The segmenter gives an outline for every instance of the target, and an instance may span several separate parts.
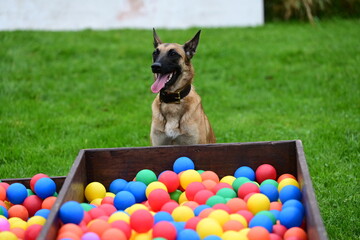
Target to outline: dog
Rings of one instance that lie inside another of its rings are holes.
[[[196,92],[193,85],[194,69],[191,60],[195,53],[198,45],[201,31],[198,31],[194,37],[183,45],[175,43],[163,43],[158,36],[154,28],[153,30],[154,46],[155,49],[152,55],[153,61],[151,68],[154,75],[154,82],[151,87],[152,93],[158,93],[152,104],[152,119],[150,137],[152,146],[165,145],[182,145],[205,144],[215,143],[216,139],[209,121],[203,110],[200,96]]]

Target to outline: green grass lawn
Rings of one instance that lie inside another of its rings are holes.
[[[323,219],[330,239],[357,239],[360,235],[359,221],[360,189],[359,185],[360,155],[359,139],[360,125],[360,20],[328,20],[314,26],[304,23],[272,23],[258,28],[237,28],[203,29],[197,54],[193,60],[196,72],[195,85],[198,92],[202,97],[205,110],[213,126],[218,142],[248,142],[298,139],[302,140]],[[128,30],[94,31],[87,30],[78,32],[46,32],[28,31],[0,32],[0,178],[12,178],[29,177],[40,172],[53,176],[66,175],[80,149],[88,148],[148,146],[151,117],[151,104],[154,97],[150,90],[153,79],[150,69],[152,48],[152,32],[143,30]],[[158,33],[164,42],[185,42],[195,34],[197,29],[183,30],[159,30]]]

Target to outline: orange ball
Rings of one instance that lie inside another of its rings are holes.
[[[228,220],[228,221],[224,223],[223,228],[224,232],[227,231],[231,231],[229,230],[235,231],[239,231],[245,227],[238,221],[234,220]]]
[[[282,203],[280,202],[271,202],[270,205],[270,210],[276,210],[281,211],[282,207]]]
[[[270,233],[263,227],[258,226],[250,229],[247,235],[248,239],[251,240],[270,240]]]
[[[25,235],[25,230],[21,228],[12,228],[10,231],[16,235],[19,239],[24,239]]]
[[[203,218],[207,218],[211,212],[216,211],[212,208],[208,208],[206,209],[205,209],[200,212],[199,217]]]
[[[107,222],[105,220],[99,219],[93,219],[88,225],[88,231],[93,232],[99,235],[100,236],[107,230],[111,228],[111,225]]]
[[[243,199],[239,198],[233,198],[231,199],[225,204],[229,207],[231,211],[231,213],[234,213],[241,210],[248,210],[247,204]]]
[[[63,225],[59,230],[59,234],[66,232],[70,232],[74,233],[79,237],[81,237],[83,235],[83,231],[81,227],[79,225],[71,223],[70,223]]]
[[[215,172],[211,171],[205,171],[202,173],[201,174],[202,181],[209,180],[211,180],[217,183],[219,183],[219,181],[220,181],[218,176]]]
[[[101,240],[126,240],[128,239],[123,231],[120,230],[116,228],[109,228],[111,229],[107,229],[101,236]]]
[[[68,232],[64,232],[60,234],[58,234],[57,239],[58,240],[65,239],[80,240],[81,240],[81,237],[77,236],[75,233],[67,231]]]
[[[293,227],[289,229],[285,232],[284,237],[285,240],[291,237],[295,237],[299,239],[300,240],[307,240],[307,235],[306,233],[302,228],[298,227]]]
[[[0,186],[0,200],[3,201],[6,199],[6,191],[4,187],[2,186]]]
[[[277,181],[279,184],[283,179],[290,178],[297,180],[296,179],[296,178],[291,174],[283,174],[280,176],[279,177]]]
[[[27,209],[22,205],[12,205],[8,210],[9,218],[16,217],[17,217],[25,221],[27,221],[29,217],[29,215]]]
[[[42,209],[46,209],[51,210],[51,209],[57,198],[54,196],[49,196],[51,197],[47,197],[46,200],[45,198],[41,206]]]
[[[205,180],[202,182],[205,187],[207,190],[211,190],[216,186],[218,182],[216,182],[212,180],[208,179],[209,180]]]

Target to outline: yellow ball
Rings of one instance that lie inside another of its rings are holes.
[[[157,181],[153,181],[155,182],[152,182],[147,186],[146,191],[146,197],[148,198],[149,195],[153,190],[158,189],[162,189],[166,191],[167,193],[168,191],[166,185],[164,183]]]
[[[105,197],[110,197],[115,198],[116,195],[114,193],[110,192],[106,192]]]
[[[216,220],[222,227],[229,219],[230,221],[230,218],[229,213],[224,210],[220,209],[218,209],[213,211],[209,214],[208,218],[209,218]]]
[[[190,183],[195,182],[202,182],[202,179],[200,174],[195,170],[187,170],[183,172],[182,172],[180,176],[180,184],[183,189],[187,189],[186,188]]]
[[[196,227],[196,231],[197,231],[201,239],[202,239],[210,235],[215,235],[221,237],[222,233],[223,235],[223,230],[219,223],[215,220],[210,218],[205,218],[201,220],[200,220]]]
[[[257,213],[261,211],[268,210],[270,209],[270,201],[266,195],[259,193],[255,193],[248,199],[247,204],[248,209],[255,215]]]
[[[240,239],[244,239],[242,238],[247,239],[249,239],[247,237],[248,233],[250,230],[250,228],[243,228],[245,229],[241,229],[239,232],[241,237]]]
[[[185,222],[189,220],[190,219],[195,216],[193,211],[190,207],[184,206],[179,206],[174,209],[171,215],[172,215],[173,219],[177,222]]]
[[[115,221],[120,220],[124,221],[128,223],[130,222],[130,216],[125,212],[121,212],[119,211],[114,213],[109,217],[108,222],[109,223],[111,223]]]
[[[16,228],[20,228],[24,230],[26,230],[28,226],[28,223],[21,219],[19,220],[15,220],[17,221],[10,222],[10,219],[9,221],[10,225],[10,229]]]
[[[299,188],[300,190],[300,187],[298,181],[294,179],[290,178],[286,178],[284,179],[279,183],[278,188],[279,193],[282,189],[284,187],[288,185],[293,185]]]
[[[131,235],[131,240],[150,240],[154,239],[152,237],[152,231],[150,230],[149,232],[143,233],[136,233],[136,232]]]
[[[140,204],[138,203],[136,204],[135,204],[131,206],[126,209],[125,208],[125,212],[129,214],[130,215],[136,211],[137,210],[141,209],[148,210],[148,209],[144,204]]]
[[[188,200],[186,196],[186,193],[184,192],[183,191],[179,197],[178,202],[180,204],[187,202],[185,201],[189,201]]]
[[[106,189],[103,184],[102,184],[98,182],[92,182],[86,186],[85,191],[85,196],[88,202],[90,202],[97,198],[101,198],[101,199],[105,197],[106,193]]]
[[[42,226],[46,223],[46,219],[44,217],[40,216],[34,216],[30,218],[29,218],[27,222],[28,226],[28,227],[33,225],[35,224],[42,225]]]
[[[229,175],[228,176],[224,176],[220,181],[220,182],[224,183],[228,183],[231,187],[233,183],[236,179],[234,176]]]
[[[102,198],[96,198],[94,199],[89,203],[96,206],[100,206],[102,201]]]
[[[232,240],[236,239],[237,240],[247,240],[247,238],[241,238],[241,234],[238,232],[230,230],[231,231],[227,231],[221,236],[222,240]]]
[[[241,223],[244,227],[245,228],[249,227],[248,226],[248,222],[247,221],[242,215],[238,214],[230,214],[230,217],[229,215],[230,220],[235,220]]]
[[[0,232],[0,240],[18,240],[17,236],[13,233],[9,231],[2,231],[4,232]]]

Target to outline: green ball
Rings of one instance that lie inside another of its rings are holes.
[[[84,211],[88,212],[89,211],[94,208],[94,206],[90,204],[86,203],[82,203],[80,204]]]
[[[272,179],[268,179],[264,181],[259,185],[262,186],[266,184],[271,184],[275,186],[277,189],[278,187],[278,182]]]
[[[245,177],[238,177],[240,178],[236,178],[232,185],[232,186],[236,192],[237,190],[238,192],[238,190],[244,183],[248,182],[252,182],[251,180]]]
[[[170,193],[169,194],[171,199],[176,201],[177,203],[179,199],[179,198],[182,193],[182,191],[178,190],[175,191]]]
[[[222,203],[226,204],[224,203],[226,203],[226,199],[224,197],[217,195],[215,195],[211,197],[206,201],[206,205],[210,206],[211,207],[212,207],[217,204]]]
[[[138,181],[142,182],[147,185],[148,185],[152,182],[157,181],[157,177],[155,173],[151,170],[147,169],[144,169],[140,171],[136,174],[136,181]]]
[[[215,194],[221,196],[225,198],[233,198],[237,196],[236,192],[233,190],[229,188],[223,188],[219,190],[217,190],[219,191]]]

